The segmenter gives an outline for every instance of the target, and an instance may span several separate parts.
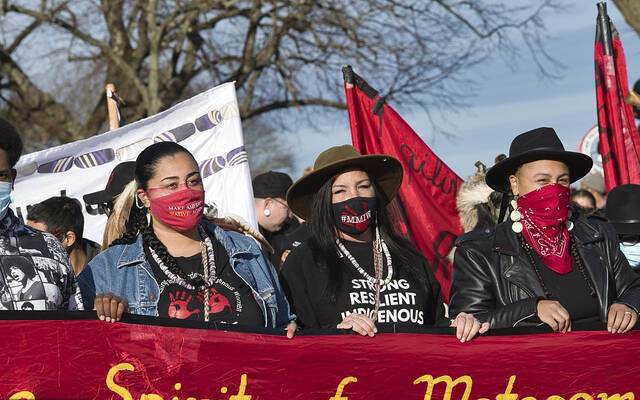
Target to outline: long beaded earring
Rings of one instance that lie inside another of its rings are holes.
[[[522,232],[523,228],[523,224],[519,221],[522,219],[522,215],[517,209],[517,203],[516,199],[512,199],[510,204],[511,204],[512,209],[513,209],[510,214],[510,218],[513,222],[511,227],[514,232],[518,233]]]

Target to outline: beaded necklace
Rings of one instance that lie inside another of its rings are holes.
[[[204,283],[197,287],[171,272],[154,250],[149,248],[150,253],[156,263],[167,277],[172,281],[190,290],[204,291],[204,320],[209,322],[210,300],[210,288],[216,280],[216,267],[213,246],[211,240],[202,227],[198,226],[201,241],[200,242],[202,263],[204,274]],[[195,279],[198,274],[190,274],[190,277]]]
[[[376,289],[375,305],[373,315],[373,321],[376,321],[380,303],[380,292],[381,286],[386,285],[391,281],[393,274],[393,267],[390,253],[386,244],[380,236],[378,227],[376,225],[376,237],[373,246],[373,253],[375,278],[370,275],[363,269],[337,237],[336,239],[336,243],[341,254],[345,256],[359,273],[369,282],[375,285]],[[388,273],[386,278],[382,281],[383,261],[383,251],[387,262]]]

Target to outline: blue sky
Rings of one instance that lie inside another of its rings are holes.
[[[546,50],[566,68],[559,70],[560,79],[541,79],[539,71],[525,51],[515,67],[507,65],[501,57],[496,57],[468,71],[471,76],[477,77],[477,95],[467,100],[472,106],[463,110],[448,110],[436,118],[441,121],[445,120],[445,128],[456,135],[451,139],[432,135],[429,122],[423,113],[409,112],[397,104],[391,104],[444,162],[448,164],[461,178],[466,179],[476,171],[474,163],[479,160],[490,166],[498,153],[507,153],[512,138],[519,133],[541,126],[554,127],[568,150],[576,150],[581,138],[597,121],[595,101],[593,47],[597,12],[596,1],[580,0],[566,3],[566,9],[559,13],[546,16],[548,36]],[[292,172],[294,180],[299,177],[303,169],[312,164],[319,153],[331,146],[350,143],[347,113],[337,112],[336,117],[337,123],[319,132],[315,130],[301,130],[290,139],[297,154],[296,166]],[[608,12],[620,34],[625,51],[630,87],[640,76],[640,38],[625,22],[613,3],[609,1]],[[376,87],[376,82],[368,82],[383,93],[385,88]]]

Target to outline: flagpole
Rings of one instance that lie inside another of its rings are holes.
[[[611,33],[608,14],[607,13],[607,9],[606,2],[597,2],[598,14],[598,24],[602,33],[603,41],[603,51],[606,56],[611,56],[613,53],[612,48],[612,44]]]
[[[117,102],[114,95],[116,92],[115,86],[112,82],[105,85],[105,89],[107,100],[107,105],[109,121],[109,130],[114,130],[120,128],[120,120],[118,106]]]

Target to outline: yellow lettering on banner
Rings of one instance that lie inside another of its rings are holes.
[[[140,398],[140,400],[164,400],[162,397],[156,394],[142,394]]]
[[[513,375],[509,379],[506,389],[505,389],[504,393],[496,395],[496,400],[517,400],[518,396],[518,394],[514,393],[510,393],[512,392],[516,377],[517,376]]]
[[[344,377],[338,385],[335,395],[328,400],[348,400],[348,397],[342,397],[342,394],[346,385],[353,382],[357,382],[357,377],[353,377],[349,376],[351,377]]]
[[[593,397],[590,395],[586,393],[577,393],[571,397],[570,400],[576,400],[580,399],[587,400],[593,400]]]
[[[597,395],[597,398],[601,400],[634,400],[635,398],[634,394],[632,392],[628,392],[623,395],[621,397],[619,393],[610,396],[605,393],[601,393]]]
[[[11,400],[35,400],[35,395],[32,393],[28,391],[22,391],[14,394],[8,399]]]
[[[461,383],[466,385],[462,400],[468,400],[472,389],[472,380],[469,375],[465,375],[453,380],[450,376],[446,375],[435,378],[430,375],[423,375],[415,380],[413,384],[417,384],[425,382],[427,383],[427,388],[425,393],[424,400],[431,400],[431,398],[435,385],[439,383],[446,383],[446,390],[443,397],[443,400],[450,400],[452,392],[454,387]]]
[[[117,394],[124,400],[133,400],[133,399],[129,391],[125,388],[116,384],[114,381],[114,378],[117,373],[124,370],[129,371],[134,371],[134,367],[128,363],[121,363],[112,367],[108,372],[106,379],[106,383],[108,388],[113,392]]]
[[[241,377],[241,381],[237,396],[236,394],[229,397],[229,400],[251,400],[252,396],[250,395],[246,395],[245,392],[247,385],[247,375],[242,373]]]
[[[547,400],[566,400],[563,397],[555,395],[552,395],[548,397]]]
[[[537,400],[536,398],[531,396],[528,396],[521,399],[522,400]]]

